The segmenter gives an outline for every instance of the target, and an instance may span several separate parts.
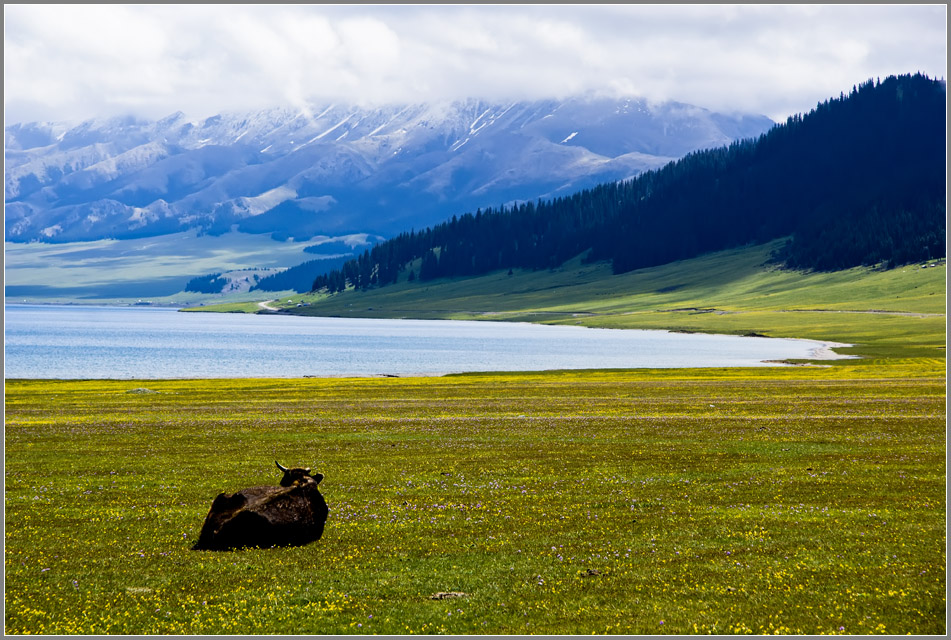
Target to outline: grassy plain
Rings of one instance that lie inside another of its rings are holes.
[[[559,271],[506,274],[338,296],[278,302],[299,312],[335,315],[488,318],[774,335],[851,342],[864,358],[815,367],[478,374],[437,378],[111,381],[5,381],[6,633],[239,634],[447,633],[470,634],[667,633],[946,633],[946,464],[945,267],[798,275],[762,267],[768,248],[754,248],[606,279],[603,265],[573,265]],[[215,494],[279,480],[273,461],[314,467],[326,476],[321,486],[331,510],[324,538],[303,548],[222,553],[189,551]]]
[[[151,393],[131,393],[142,381],[6,381],[6,633],[318,633],[945,633],[945,381],[943,360],[916,359],[873,367],[851,363],[829,368],[607,371],[455,376],[441,378],[147,381]],[[189,551],[216,492],[277,481],[273,460],[315,467],[327,476],[321,486],[331,510],[324,538],[304,548],[221,553]],[[466,595],[433,600],[447,591]]]

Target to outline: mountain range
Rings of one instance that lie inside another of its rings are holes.
[[[265,234],[279,240],[366,233],[385,236],[435,223],[476,207],[559,196],[599,183],[627,179],[696,150],[716,147],[766,132],[774,123],[764,116],[721,114],[677,102],[654,104],[639,99],[610,99],[587,96],[560,100],[496,103],[479,100],[370,107],[347,104],[314,105],[218,115],[194,122],[180,112],[157,121],[126,118],[91,120],[74,125],[62,123],[19,123],[5,128],[5,232],[7,241],[52,243],[156,237],[188,231],[215,237],[230,232]]]

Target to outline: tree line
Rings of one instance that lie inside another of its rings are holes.
[[[228,278],[221,278],[221,272],[207,275],[195,277],[191,279],[187,282],[184,290],[189,292],[206,293],[220,293],[229,282]]]
[[[260,279],[250,290],[278,291],[293,290],[299,292],[311,291],[314,278],[314,273],[341,268],[344,263],[351,259],[348,255],[339,257],[321,258],[308,261]]]

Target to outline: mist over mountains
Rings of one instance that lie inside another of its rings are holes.
[[[372,108],[340,104],[312,105],[304,109],[279,108],[242,114],[222,114],[194,123],[179,112],[155,122],[130,118],[87,121],[77,125],[57,123],[14,124],[5,128],[5,229],[7,241],[57,243],[151,237],[193,230],[209,235],[239,232],[270,235],[276,240],[369,233],[387,236],[427,225],[482,206],[563,195],[597,184],[629,178],[696,150],[716,147],[766,132],[774,123],[764,116],[720,114],[681,103],[650,104],[642,99],[579,98],[501,104],[475,100],[433,104],[394,105]]]

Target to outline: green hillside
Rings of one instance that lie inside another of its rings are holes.
[[[613,328],[644,328],[805,338],[856,344],[836,352],[871,357],[944,357],[946,269],[944,260],[886,270],[861,267],[835,272],[799,272],[775,268],[767,262],[771,254],[783,241],[725,251],[614,276],[609,263],[583,264],[579,256],[556,269],[499,271],[480,277],[409,282],[404,274],[396,285],[367,291],[351,290],[332,295],[314,294],[296,295],[270,303],[284,312],[303,315],[355,317],[503,320]],[[204,310],[261,312],[256,304],[208,307]]]

